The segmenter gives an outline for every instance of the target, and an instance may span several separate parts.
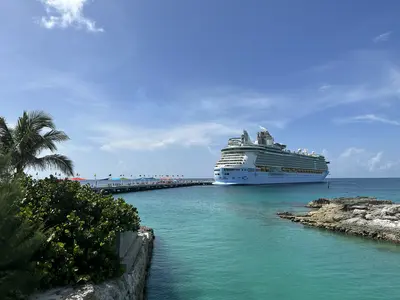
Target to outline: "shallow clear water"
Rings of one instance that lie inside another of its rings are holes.
[[[143,225],[154,228],[156,236],[154,254],[148,284],[148,300],[171,299],[249,299],[322,299],[326,300],[369,299],[399,299],[398,284],[400,280],[400,246],[353,237],[305,227],[277,217],[275,212],[282,211],[304,210],[304,204],[319,197],[370,195],[400,202],[400,179],[355,179],[349,180],[332,180],[329,190],[326,184],[272,186],[230,187],[208,186],[161,190],[120,195],[138,208]]]

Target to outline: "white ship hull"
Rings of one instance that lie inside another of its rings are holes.
[[[214,184],[219,185],[253,185],[276,184],[303,183],[312,183],[323,182],[329,173],[328,164],[324,156],[305,150],[291,151],[286,149],[286,145],[275,143],[273,138],[265,128],[260,132],[258,132],[256,142],[251,142],[248,134],[245,130],[240,138],[232,138],[228,140],[228,144],[225,148],[221,149],[221,156],[214,168]]]
[[[327,176],[329,172],[325,172],[321,174],[295,173],[289,173],[281,172],[283,173],[259,172],[237,171],[232,173],[234,175],[226,176],[214,176],[214,185],[255,185],[278,184],[301,183],[312,183],[323,182]],[[227,168],[226,171],[230,171]]]

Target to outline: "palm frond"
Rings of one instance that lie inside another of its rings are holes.
[[[13,147],[13,141],[12,132],[12,128],[9,128],[5,119],[6,118],[0,117],[0,152],[4,153],[7,152],[11,151],[11,150]]]
[[[70,139],[68,135],[63,131],[55,130],[51,130],[43,135],[44,138],[51,141],[55,142],[59,142],[66,141]]]
[[[16,125],[14,129],[14,136],[16,147],[16,151],[21,152],[22,152],[22,149],[26,149],[27,144],[28,146],[28,140],[30,140],[32,136],[32,131],[29,127],[28,117],[26,112],[24,112],[24,114],[20,117],[19,117]]]
[[[7,124],[6,119],[4,117],[0,117],[0,135],[2,135],[8,132],[9,132],[9,128]]]
[[[32,140],[30,153],[33,155],[38,155],[44,150],[49,150],[53,152],[57,151],[57,147],[56,143],[65,141],[69,140],[69,137],[65,132],[57,130],[51,130],[42,135],[40,134],[36,135]]]
[[[41,140],[42,136],[42,130],[47,128],[53,130],[55,129],[55,126],[51,116],[42,111],[34,111],[28,112],[24,111],[22,116],[18,120],[17,124],[15,128],[15,135],[16,143],[21,147],[31,146]]]
[[[45,149],[47,149],[53,152],[57,150],[57,148],[56,143],[65,141],[69,140],[69,137],[65,132],[57,130],[50,130],[50,131],[42,135],[41,138],[35,146],[36,147],[37,151],[41,151]]]
[[[12,164],[18,173],[22,173],[27,167],[32,167],[42,169],[49,167],[54,167],[69,175],[73,175],[73,164],[66,156],[60,155],[52,155],[42,158],[37,158],[43,150],[49,150],[54,153],[57,149],[57,143],[69,140],[68,135],[64,132],[56,129],[52,117],[48,114],[42,111],[24,111],[22,115],[19,119],[14,129],[8,128],[4,118],[0,118],[0,153],[6,153],[5,149],[12,154]]]
[[[8,152],[10,153],[4,154],[0,153],[0,185],[3,181],[10,180],[11,177],[12,179],[12,168],[13,170],[12,161],[12,153]]]
[[[30,127],[35,131],[39,131],[46,128],[52,129],[56,128],[52,118],[51,116],[43,111],[30,111],[28,112],[24,111],[24,116],[26,115]]]
[[[67,156],[58,154],[51,154],[53,155],[49,155],[35,159],[30,161],[29,166],[42,170],[44,170],[48,168],[54,168],[60,170],[60,171],[68,176],[73,176],[74,174],[74,167],[73,163]]]
[[[15,151],[15,163],[19,171],[23,170],[32,156],[36,156],[43,148],[50,148],[52,152],[56,149],[55,145],[51,145],[43,146],[43,142],[49,144],[47,141],[44,141],[43,133],[43,129],[47,129],[54,130],[55,126],[52,120],[51,116],[41,111],[36,111],[28,112],[24,111],[22,116],[18,120],[14,133]]]

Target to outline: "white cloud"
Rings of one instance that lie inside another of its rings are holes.
[[[400,171],[400,160],[396,161],[385,159],[383,151],[373,152],[363,148],[349,147],[337,156],[329,158],[330,162],[329,168],[332,177],[380,177],[386,175],[389,170],[391,174],[399,176]]]
[[[364,149],[353,147],[349,147],[351,148],[348,148],[343,152],[340,154],[339,158],[346,158],[362,153],[366,152],[365,151]]]
[[[357,85],[347,85],[324,86],[317,90],[310,90],[304,89],[292,90],[288,93],[277,94],[265,92],[231,90],[227,89],[222,93],[215,93],[212,89],[196,95],[192,95],[190,105],[186,110],[192,116],[198,116],[209,117],[213,120],[234,120],[239,124],[251,126],[261,124],[267,126],[272,126],[278,128],[285,128],[288,123],[314,113],[323,111],[331,108],[353,104],[360,102],[369,102],[379,104],[378,100],[400,96],[400,83],[398,86],[394,84],[392,79],[387,79],[384,84],[379,86]]]
[[[388,41],[392,33],[393,32],[390,31],[383,33],[373,38],[373,42],[378,43],[376,42],[381,42]]]
[[[311,114],[320,113],[329,109],[341,106],[348,106],[360,103],[371,108],[382,108],[383,103],[388,106],[400,97],[400,72],[397,64],[388,59],[387,54],[377,51],[359,51],[346,56],[343,60],[332,63],[329,69],[323,71],[312,69],[288,79],[293,84],[306,78],[313,78],[318,81],[329,82],[318,87],[293,86],[288,85],[280,90],[274,89],[256,89],[232,87],[210,87],[194,91],[178,93],[180,99],[179,108],[184,107],[188,119],[215,121],[223,124],[227,121],[235,120],[240,126],[247,127],[260,124],[284,129],[292,121],[301,119]],[[307,79],[309,83],[314,79]],[[313,84],[306,84],[310,86],[316,86]],[[202,119],[198,119],[201,115]]]
[[[319,91],[323,92],[331,88],[331,85],[325,84],[319,87]]]
[[[50,71],[41,71],[33,74],[29,80],[18,89],[25,91],[38,91],[53,90],[58,92],[60,96],[56,99],[58,101],[62,100],[76,106],[84,106],[86,109],[89,106],[97,108],[107,108],[109,104],[105,97],[105,93],[100,86],[82,80],[73,74]]]
[[[381,151],[375,155],[370,158],[367,162],[367,165],[370,172],[371,172],[377,169],[375,168],[380,168],[380,166],[382,158],[383,152]]]
[[[190,98],[197,108],[196,110],[199,111],[209,112],[213,114],[219,114],[227,112],[229,110],[237,110],[241,112],[247,112],[247,108],[253,108],[254,110],[265,109],[274,109],[278,107],[285,106],[286,100],[283,96],[275,95],[269,95],[265,93],[250,90],[225,87],[223,88],[213,88],[200,91],[191,92],[183,96],[183,98]]]
[[[90,153],[93,149],[93,147],[88,145],[84,145],[74,144],[70,142],[65,142],[67,143],[61,144],[58,147],[58,152],[62,153],[61,152],[69,154],[70,153]]]
[[[400,73],[399,69],[393,67],[389,69],[389,80],[391,81],[391,85],[392,87],[397,89],[398,95],[400,94]]]
[[[400,160],[396,160],[398,161],[390,161],[380,165],[379,169],[382,170],[388,170],[396,168],[399,166],[400,166]]]
[[[41,152],[39,155],[41,157],[48,155],[50,155],[56,153],[62,154],[68,156],[74,156],[79,154],[83,154],[90,153],[93,149],[93,147],[88,145],[83,145],[75,144],[70,141],[68,141],[61,144],[56,144],[57,148],[57,151],[53,152],[47,149]]]
[[[369,123],[373,122],[377,122],[398,126],[400,126],[400,122],[386,118],[377,116],[373,114],[365,114],[367,115],[363,115],[346,118],[338,119],[333,120],[337,123],[344,123],[363,122],[369,122]]]
[[[241,130],[233,128],[217,123],[200,123],[184,125],[171,128],[153,129],[155,128],[138,127],[122,124],[115,124],[109,123],[107,124],[98,124],[90,128],[97,134],[91,137],[92,141],[100,145],[100,149],[107,151],[126,150],[152,150],[174,145],[187,147],[190,146],[208,146],[212,143],[214,138],[219,136],[234,135],[240,134]]]
[[[46,17],[41,17],[40,24],[46,28],[51,29],[56,27],[65,28],[70,27],[82,28],[82,27],[91,32],[104,32],[103,28],[96,27],[96,25],[94,21],[85,17],[83,13],[83,9],[85,5],[90,1],[86,0],[39,0],[44,5],[47,15]]]
[[[329,161],[330,154],[328,150],[327,149],[323,149],[321,152],[321,155],[325,157],[325,159]]]
[[[182,99],[189,99],[191,100],[183,103],[184,107],[186,104],[186,114],[189,119],[201,117],[204,120],[213,121],[218,120],[217,122],[224,124],[233,122],[239,126],[245,128],[254,127],[259,125],[270,126],[281,129],[286,127],[291,118],[287,116],[293,108],[293,100],[285,95],[277,95],[244,89],[230,88],[217,89],[211,88],[199,92],[182,95]]]
[[[207,146],[206,145],[207,149],[211,155],[215,156],[219,156],[220,154],[220,149],[212,149],[211,146]]]

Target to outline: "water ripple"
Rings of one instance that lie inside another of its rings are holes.
[[[298,185],[282,187],[237,187],[233,188],[201,187],[157,191],[124,195],[127,201],[138,207],[142,223],[155,229],[156,239],[153,259],[148,282],[148,299],[185,299],[232,299],[294,299],[353,300],[398,299],[397,285],[400,278],[400,246],[382,243],[305,227],[276,217],[276,212],[284,210],[302,210],[307,202],[317,198],[347,195],[372,195],[381,198],[390,198],[393,194],[400,195],[399,185],[385,181],[354,182],[338,181],[329,189],[324,185]],[[371,187],[366,192],[365,186]]]

